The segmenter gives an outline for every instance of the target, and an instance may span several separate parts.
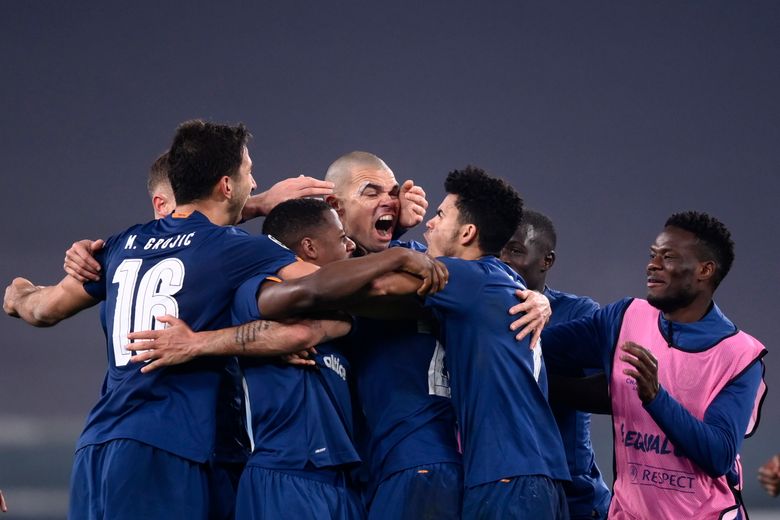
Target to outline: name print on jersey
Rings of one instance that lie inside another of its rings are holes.
[[[192,242],[195,232],[184,234],[180,234],[165,238],[160,238],[150,237],[144,245],[143,250],[159,250],[172,249],[184,246],[189,246]],[[135,242],[137,238],[137,235],[129,235],[125,244],[124,249],[136,249]]]

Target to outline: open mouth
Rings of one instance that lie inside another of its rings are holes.
[[[392,233],[394,229],[395,221],[394,217],[391,215],[383,215],[376,221],[374,227],[380,237],[389,239],[392,237]]]

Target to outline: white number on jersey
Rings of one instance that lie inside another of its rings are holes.
[[[178,317],[178,302],[172,297],[182,288],[185,272],[184,264],[177,258],[168,258],[161,261],[147,271],[141,279],[136,292],[136,283],[142,264],[140,259],[125,259],[116,270],[112,283],[119,284],[113,322],[112,339],[116,366],[126,366],[130,359],[132,353],[124,348],[128,341],[127,336],[131,331],[130,323],[134,313],[133,330],[138,331],[164,328],[163,324],[158,322],[153,318],[166,314]]]
[[[445,350],[439,341],[436,341],[436,345],[428,370],[428,379],[429,395],[433,395],[450,398],[451,392],[449,380],[449,376],[446,370],[445,363]]]

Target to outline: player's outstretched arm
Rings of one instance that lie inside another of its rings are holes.
[[[370,294],[372,282],[382,275],[393,272],[405,272],[423,281],[412,292],[422,295],[436,292],[446,285],[448,273],[443,264],[427,255],[404,248],[393,248],[363,257],[333,262],[306,276],[298,278],[299,269],[311,269],[303,262],[298,262],[282,269],[279,274],[285,283],[266,282],[259,294],[258,305],[262,316],[273,319],[282,319],[295,314],[311,310],[347,307],[364,298]]]
[[[238,326],[212,331],[193,332],[184,321],[172,316],[158,316],[157,321],[166,324],[167,328],[160,330],[143,331],[130,333],[127,338],[135,342],[125,346],[126,350],[141,351],[131,358],[131,362],[148,362],[140,371],[146,373],[165,366],[181,364],[201,356],[211,356],[232,355],[273,357],[312,349],[315,345],[347,334],[351,328],[350,321],[334,320],[312,320],[304,319],[286,323],[263,320],[255,321]],[[310,364],[302,360],[299,364]]]
[[[549,320],[552,313],[549,299],[543,294],[535,291],[527,290],[516,290],[516,296],[523,302],[514,306],[509,309],[509,315],[515,315],[523,312],[525,314],[510,325],[510,329],[514,331],[520,329],[516,336],[516,340],[520,341],[532,332],[533,334],[530,344],[532,349],[537,345],[544,327]]]
[[[38,286],[23,278],[15,278],[5,291],[3,309],[9,316],[17,317],[34,326],[41,327],[52,326],[86,308],[94,305],[98,302],[88,294],[80,283],[70,276],[67,276],[55,286]]]
[[[7,504],[3,495],[2,490],[0,490],[0,512],[4,513],[8,511]]]
[[[308,197],[320,196],[324,197],[333,193],[333,183],[316,179],[311,177],[301,175],[297,177],[285,179],[273,185],[270,189],[249,198],[242,212],[242,220],[246,221],[261,216],[266,216],[276,205],[287,200]]]
[[[104,247],[104,241],[101,239],[94,241],[86,239],[72,243],[72,245],[66,252],[63,266],[66,273],[82,283],[89,281],[98,281],[100,278],[100,264],[94,257],[95,253]]]

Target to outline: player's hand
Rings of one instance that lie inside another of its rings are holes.
[[[126,349],[137,353],[129,359],[132,363],[148,362],[141,370],[142,373],[147,373],[164,366],[175,365],[187,362],[203,353],[200,344],[200,336],[192,330],[184,321],[169,315],[156,317],[156,321],[167,325],[166,329],[135,332],[128,334],[128,339],[136,342],[125,346]]]
[[[0,511],[4,513],[8,511],[7,504],[1,489],[0,492]]]
[[[623,370],[623,373],[631,377],[636,381],[638,394],[642,402],[646,404],[652,401],[657,395],[660,389],[658,378],[658,362],[649,350],[633,342],[628,341],[619,348],[626,354],[621,354],[620,359],[632,365],[636,370],[628,368]]]
[[[421,223],[424,219],[428,204],[424,190],[420,186],[416,186],[412,180],[406,180],[401,186],[399,196],[400,209],[398,219],[398,226],[405,229],[411,228]]]
[[[302,175],[286,179],[278,182],[264,192],[249,199],[242,212],[242,220],[248,220],[255,217],[267,215],[276,205],[287,200],[305,197],[324,196],[333,194],[334,183],[329,182]]]
[[[16,277],[9,286],[6,287],[4,295],[3,308],[4,312],[9,316],[18,318],[19,316],[17,307],[20,299],[39,289],[39,287],[35,285],[30,281],[24,278]]]
[[[311,357],[317,353],[316,349],[314,347],[297,352],[288,354],[282,356],[282,359],[289,364],[297,366],[310,367],[316,366],[316,361]]]
[[[515,321],[510,325],[510,329],[514,331],[520,329],[516,336],[516,340],[520,341],[528,335],[533,332],[530,344],[532,350],[538,344],[541,336],[542,330],[549,320],[552,313],[549,300],[545,295],[535,291],[529,290],[517,290],[515,294],[523,302],[514,306],[509,309],[509,315],[515,315],[521,313],[525,313],[522,317]]]
[[[426,254],[403,248],[392,248],[391,251],[399,250],[403,255],[403,263],[400,270],[408,273],[422,279],[422,283],[416,293],[420,296],[436,293],[441,290],[446,286],[448,279],[448,271],[445,265],[441,262]]]
[[[94,254],[104,246],[104,241],[101,239],[94,241],[85,239],[73,243],[66,252],[63,266],[66,273],[82,283],[89,281],[98,281],[100,278],[100,265],[94,258]]]
[[[780,492],[780,454],[776,454],[758,469],[758,480],[767,493],[771,496],[776,497]]]

